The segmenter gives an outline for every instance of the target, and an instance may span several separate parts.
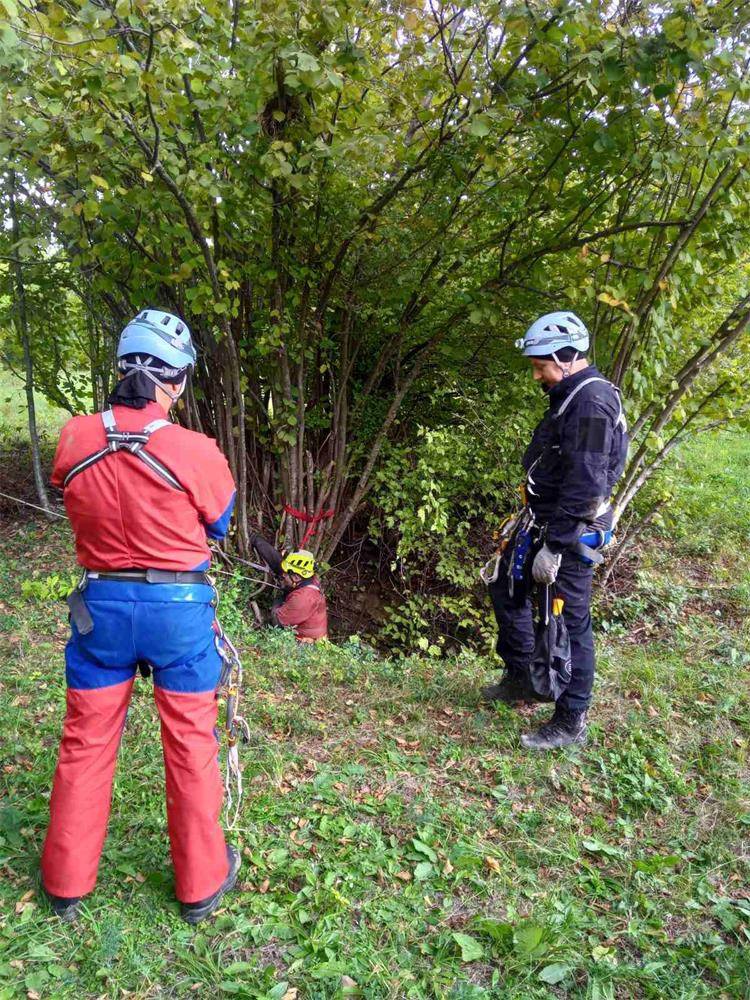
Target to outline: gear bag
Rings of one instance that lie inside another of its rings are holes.
[[[540,616],[537,628],[534,654],[530,669],[530,678],[533,689],[541,697],[557,701],[568,687],[571,677],[571,648],[569,635],[562,613],[564,601],[560,598],[552,598],[551,594],[552,586],[544,586],[542,590],[540,601]]]

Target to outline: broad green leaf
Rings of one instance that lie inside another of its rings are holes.
[[[571,966],[561,963],[554,963],[544,967],[538,974],[538,979],[548,984],[553,985],[559,984],[567,977],[571,970]]]
[[[478,960],[484,957],[484,949],[480,941],[470,935],[458,932],[454,932],[451,937],[459,947],[462,961],[466,963],[470,963]]]

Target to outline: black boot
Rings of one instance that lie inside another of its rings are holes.
[[[42,887],[45,895],[50,903],[52,910],[63,922],[70,923],[75,923],[79,916],[79,906],[81,902],[81,897],[60,897],[52,894]]]
[[[220,887],[212,896],[200,901],[181,904],[181,917],[190,924],[196,924],[208,917],[218,908],[225,893],[234,888],[241,865],[241,856],[239,850],[230,844],[226,848],[229,867],[228,875]]]
[[[533,733],[529,733],[521,735],[521,745],[528,749],[545,750],[551,750],[574,744],[585,745],[587,738],[587,712],[571,710],[556,705],[554,714],[550,720]]]
[[[506,670],[500,682],[483,688],[481,694],[482,700],[486,702],[500,702],[511,705],[518,702],[534,702],[547,700],[539,697],[533,689],[527,678],[519,671]]]

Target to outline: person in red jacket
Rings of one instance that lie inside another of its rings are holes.
[[[182,393],[196,358],[188,327],[175,315],[147,308],[123,330],[117,350],[120,379],[103,413],[74,417],[62,428],[51,481],[61,489],[75,536],[78,560],[84,571],[80,584],[70,597],[71,636],[66,648],[67,708],[50,806],[50,820],[41,860],[42,884],[55,912],[65,920],[76,920],[81,899],[93,890],[107,828],[116,758],[137,668],[147,665],[153,673],[165,763],[168,825],[176,888],[184,919],[194,924],[215,910],[225,892],[234,886],[240,865],[239,851],[226,843],[219,819],[224,794],[218,763],[216,690],[222,667],[222,652],[215,621],[216,592],[205,574],[211,558],[207,539],[225,536],[234,506],[235,486],[226,460],[212,439],[168,421],[167,415]]]
[[[275,625],[292,628],[298,641],[311,642],[326,638],[328,634],[327,619],[327,603],[319,579],[315,573],[314,557],[308,550],[299,550],[284,556],[258,534],[253,534],[250,540],[255,550],[276,576],[281,578],[285,586],[283,598],[272,607],[272,615]]]

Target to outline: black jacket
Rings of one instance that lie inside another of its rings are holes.
[[[527,498],[538,522],[547,526],[547,544],[555,552],[571,547],[588,527],[609,528],[612,522],[611,513],[604,508],[624,468],[629,442],[618,391],[594,366],[589,366],[553,386],[549,392],[549,409],[536,429],[523,459],[523,465],[527,473]]]
[[[250,538],[250,542],[259,557],[265,561],[274,575],[280,577],[283,572],[281,564],[282,562],[282,556],[275,548],[257,533],[253,533]]]

